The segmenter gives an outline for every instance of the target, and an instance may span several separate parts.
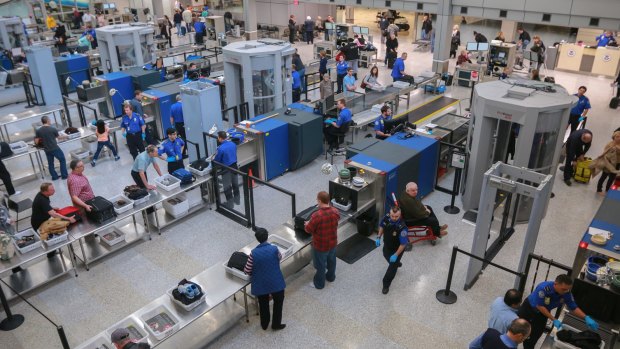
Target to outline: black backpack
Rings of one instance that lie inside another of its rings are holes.
[[[557,332],[557,338],[563,342],[573,345],[579,348],[586,349],[598,349],[602,341],[600,336],[598,333],[588,330],[580,332],[575,332],[567,330],[562,330]]]
[[[0,142],[0,159],[3,159],[11,156],[14,154],[10,146],[7,142]]]
[[[237,269],[241,271],[243,271],[248,260],[249,256],[246,254],[242,252],[236,251],[231,256],[227,264],[228,267]]]

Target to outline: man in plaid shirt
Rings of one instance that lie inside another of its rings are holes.
[[[318,289],[324,288],[325,284],[325,280],[331,282],[335,281],[336,257],[337,233],[338,221],[340,217],[338,210],[330,206],[330,197],[327,192],[322,191],[317,194],[317,199],[319,210],[315,212],[305,226],[306,231],[312,235],[312,244],[313,264],[316,270],[314,278],[310,285]]]

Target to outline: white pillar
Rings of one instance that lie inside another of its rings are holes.
[[[246,40],[257,40],[257,29],[256,6],[256,0],[243,0],[243,7],[245,27],[245,32]]]
[[[434,41],[433,63],[432,70],[437,73],[443,73],[448,71],[449,61],[449,55],[451,39],[452,24],[453,22],[451,14],[452,0],[439,0],[437,11],[437,19],[433,26],[433,31],[435,36]]]

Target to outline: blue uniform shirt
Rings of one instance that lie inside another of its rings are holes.
[[[408,236],[408,230],[406,225],[402,224],[403,228],[400,233],[399,236],[399,242],[401,245],[405,245],[409,243]],[[388,219],[382,219],[380,224],[380,228],[381,227],[385,229],[388,223],[397,226],[403,222],[399,219],[398,221],[392,221],[391,218],[385,217]],[[385,235],[384,238],[385,240]]]
[[[591,105],[589,101],[589,98],[584,95],[580,96],[582,97],[578,97],[579,99],[577,103],[571,110],[570,114],[573,115],[581,115],[584,111],[586,109],[591,109]],[[574,95],[577,96],[577,94]]]
[[[602,34],[598,36],[597,35],[596,39],[598,42],[598,47],[604,47],[608,45],[611,42],[615,41],[614,37],[613,39],[613,36],[606,37],[605,34]]]
[[[338,118],[336,122],[337,126],[340,127],[344,124],[348,122],[352,121],[352,114],[350,110],[345,107],[340,112],[338,116]]]
[[[528,297],[528,301],[532,307],[543,306],[551,311],[561,305],[566,305],[571,311],[576,309],[577,306],[571,293],[569,292],[563,295],[559,295],[554,288],[554,281],[547,281],[540,283]]]
[[[194,23],[194,28],[196,33],[200,33],[204,34],[206,30],[206,28],[205,23],[199,21]]]
[[[393,119],[391,115],[389,115],[385,118],[381,115],[375,120],[374,125],[374,130],[384,132],[385,128],[384,121]]]
[[[400,72],[405,70],[405,66],[404,61],[402,58],[397,58],[393,66],[392,72],[391,75],[393,78],[398,79],[402,78],[404,75]]]
[[[182,107],[182,103],[180,101],[175,103],[171,106],[170,112],[171,116],[174,120],[175,123],[184,123],[183,111]]]
[[[337,74],[339,75],[343,75],[347,74],[348,66],[348,65],[345,60],[341,62],[339,62],[336,67],[337,69]]]
[[[94,39],[96,39],[96,33],[95,29],[91,29],[93,28],[89,29],[83,32],[84,33],[80,36],[83,37],[90,34],[93,38]]]
[[[488,325],[489,328],[497,329],[496,330],[501,333],[506,333],[510,325],[513,320],[518,318],[517,313],[516,315],[517,310],[511,307],[505,303],[503,297],[498,297],[492,304],[490,310],[490,315]]]
[[[186,144],[183,140],[177,137],[173,143],[169,138],[162,142],[160,149],[158,147],[158,155],[166,154],[168,162],[174,162],[182,159],[182,147]]]
[[[237,162],[237,156],[236,152],[237,148],[236,144],[231,141],[226,140],[218,147],[216,157],[215,155],[214,161],[221,163],[227,166],[231,166]]]
[[[292,86],[293,89],[300,89],[301,87],[301,81],[299,73],[297,71],[293,71],[292,74],[293,81]]]
[[[144,119],[138,114],[134,112],[131,117],[131,118],[125,114],[122,119],[121,124],[121,128],[123,128],[127,133],[131,134],[138,133],[142,133],[142,128],[145,124]]]

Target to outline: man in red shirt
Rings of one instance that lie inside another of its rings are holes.
[[[90,212],[92,207],[85,202],[96,197],[88,180],[83,174],[84,170],[84,163],[80,160],[71,160],[70,167],[72,171],[69,175],[67,181],[69,193],[74,206],[80,208],[81,215],[85,213],[84,211]]]
[[[311,286],[321,290],[325,285],[325,280],[331,282],[335,281],[336,257],[337,233],[338,221],[340,217],[338,210],[330,206],[330,197],[327,192],[322,191],[317,194],[317,199],[319,210],[315,212],[305,226],[306,231],[312,235],[312,246],[313,262],[316,272]]]

